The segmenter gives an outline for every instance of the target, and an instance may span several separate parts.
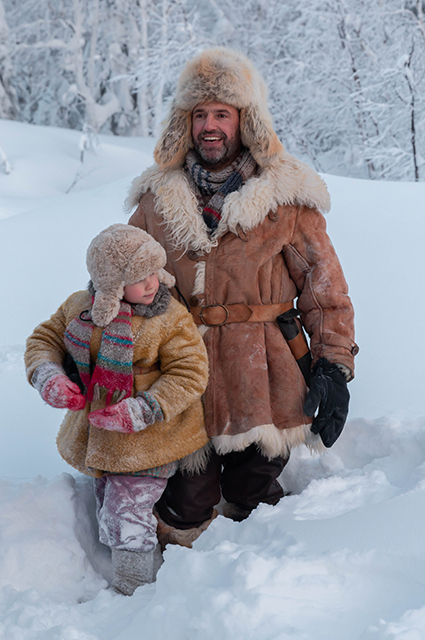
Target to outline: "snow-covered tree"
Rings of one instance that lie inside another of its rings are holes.
[[[423,161],[420,150],[424,148],[423,130],[425,89],[423,68],[425,60],[423,17],[416,4],[414,12],[398,0],[310,0],[301,4],[290,2],[266,6],[266,19],[262,22],[257,11],[257,23],[263,23],[263,45],[251,47],[251,55],[263,71],[271,90],[271,104],[277,130],[289,149],[304,158],[318,169],[363,177],[402,179],[420,179]]]
[[[203,24],[195,3],[184,0],[140,0],[140,41],[139,56],[134,67],[133,81],[138,97],[141,134],[159,136],[166,106],[174,91],[179,73],[186,60],[205,48],[207,42]]]
[[[109,84],[111,76],[109,45],[113,39],[110,33],[105,40],[105,25],[108,21],[107,0],[61,0],[55,4],[30,0],[25,1],[9,12],[15,25],[12,29],[15,71],[15,85],[24,119],[31,122],[79,127],[86,123],[97,132],[122,106]],[[23,13],[27,21],[21,20]]]
[[[120,135],[158,135],[166,109],[185,61],[204,48],[220,44],[236,48],[249,55],[266,79],[270,89],[270,104],[277,132],[289,150],[320,170],[361,177],[414,180],[425,180],[425,0],[302,0],[157,0],[47,0],[0,0],[0,114],[40,124],[49,124]]]
[[[0,118],[17,118],[16,94],[12,82],[12,66],[10,56],[9,29],[6,18],[3,2],[0,0]]]

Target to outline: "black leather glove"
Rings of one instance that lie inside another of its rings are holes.
[[[347,381],[338,366],[321,357],[315,364],[312,370],[310,387],[304,405],[304,413],[309,416],[314,416],[316,412],[311,429],[314,434],[319,434],[324,444],[328,448],[332,446],[340,435],[347,419],[350,394],[347,387]]]

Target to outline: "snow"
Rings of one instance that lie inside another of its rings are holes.
[[[247,520],[238,524],[219,516],[191,549],[168,547],[156,584],[139,588],[131,599],[117,595],[107,588],[111,575],[109,550],[98,542],[91,480],[69,468],[56,451],[55,437],[64,412],[47,407],[26,381],[22,359],[26,336],[72,292],[86,285],[85,252],[90,239],[108,224],[126,220],[122,205],[132,179],[151,163],[153,140],[100,137],[97,154],[87,151],[83,168],[79,163],[79,132],[4,121],[0,121],[0,143],[12,167],[11,174],[0,173],[0,278],[3,304],[0,325],[1,448],[0,452],[0,639],[14,640],[207,640],[243,638],[247,640],[420,640],[425,637],[425,425],[422,382],[424,297],[422,293],[425,183],[372,182],[325,176],[334,203],[327,226],[345,270],[356,312],[357,340],[360,346],[356,379],[349,385],[352,398],[350,420],[336,445],[318,458],[303,448],[296,449],[280,480],[291,494],[274,507],[262,505]],[[78,171],[80,179],[68,190]]]

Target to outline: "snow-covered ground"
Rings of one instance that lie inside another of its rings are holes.
[[[2,302],[0,320],[0,640],[234,640],[422,640],[425,636],[425,419],[422,378],[425,304],[422,292],[425,273],[423,256],[425,184],[369,182],[325,176],[334,202],[327,226],[342,262],[356,309],[358,344],[357,377],[350,385],[352,399],[350,419],[338,443],[321,457],[312,457],[304,448],[295,451],[280,480],[292,494],[275,507],[261,505],[246,522],[236,524],[219,516],[191,550],[169,547],[156,584],[140,587],[132,598],[119,597],[107,589],[110,567],[108,550],[97,542],[90,480],[69,468],[56,453],[55,437],[63,412],[47,407],[25,381],[22,357],[26,337],[38,322],[48,317],[69,293],[86,285],[85,250],[91,238],[106,225],[127,219],[121,206],[132,178],[152,162],[152,140],[101,138],[97,155],[87,151],[83,168],[79,165],[79,132],[0,121],[0,144],[11,165],[11,174],[0,173],[0,278]]]

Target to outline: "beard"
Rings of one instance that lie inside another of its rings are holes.
[[[231,138],[224,137],[222,146],[218,149],[204,149],[202,146],[202,139],[200,140],[194,141],[194,149],[202,161],[206,168],[214,168],[218,165],[224,164],[226,167],[226,162],[230,163],[235,160],[241,149],[241,145],[239,136],[235,136]]]

